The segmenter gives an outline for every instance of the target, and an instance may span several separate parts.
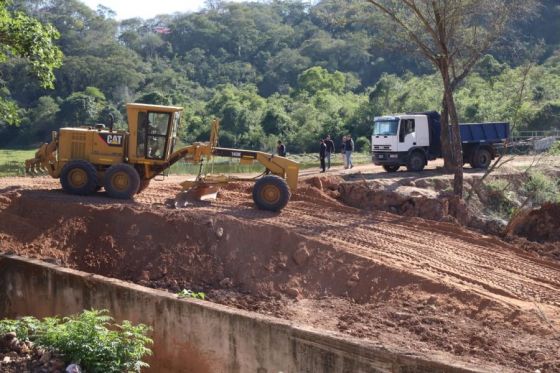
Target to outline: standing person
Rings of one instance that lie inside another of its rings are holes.
[[[343,136],[341,141],[340,150],[343,162],[345,169],[347,168],[347,163],[345,151],[346,147],[346,136]]]
[[[329,135],[328,134],[325,140],[326,150],[326,161],[327,169],[330,169],[331,165],[331,154],[335,152],[335,145],[333,141],[331,140],[331,136]]]
[[[277,151],[277,155],[284,157],[286,156],[286,148],[284,144],[283,144],[281,140],[278,140]]]
[[[327,148],[327,146],[324,140],[321,139],[320,142],[320,150],[319,154],[320,158],[320,163],[321,171],[323,174],[326,170],[325,169],[325,160]]]
[[[345,147],[346,163],[346,167],[344,168],[353,168],[352,159],[352,153],[354,150],[354,142],[350,134],[346,136]]]

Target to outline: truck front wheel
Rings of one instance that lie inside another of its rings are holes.
[[[383,167],[386,172],[393,173],[398,171],[400,167],[399,165],[383,165]]]
[[[407,170],[413,172],[419,172],[423,170],[425,166],[426,161],[424,155],[417,151],[410,154],[407,165]]]
[[[484,148],[481,148],[477,149],[473,156],[471,163],[471,168],[487,169],[490,165],[492,158],[492,156],[489,150]]]

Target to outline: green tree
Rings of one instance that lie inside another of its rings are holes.
[[[298,76],[298,85],[300,89],[309,93],[314,94],[321,90],[326,90],[333,93],[342,93],[346,84],[346,78],[343,73],[338,71],[331,73],[325,69],[319,66],[318,66],[307,69]]]
[[[0,0],[0,63],[5,62],[12,58],[21,58],[27,61],[43,88],[53,88],[54,76],[53,70],[61,66],[62,62],[62,51],[54,44],[54,40],[58,38],[59,34],[55,28],[48,24],[43,24],[39,21],[21,12],[11,12],[8,8],[11,2],[7,0]],[[19,124],[16,104],[5,97],[0,97],[0,116],[5,123],[12,124]]]
[[[98,102],[98,98],[90,95],[85,92],[76,92],[66,98],[61,105],[57,116],[61,123],[67,125],[90,125],[96,123],[100,111],[103,105]]]
[[[169,97],[158,91],[154,91],[143,94],[134,101],[140,103],[158,105],[171,105],[171,101],[170,101]]]

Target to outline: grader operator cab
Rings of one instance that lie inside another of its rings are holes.
[[[43,171],[60,180],[63,190],[71,194],[88,195],[104,187],[109,196],[122,199],[129,199],[146,188],[154,177],[161,174],[181,159],[191,163],[201,164],[201,171],[195,180],[183,182],[183,187],[196,192],[199,196],[209,189],[213,191],[219,186],[234,181],[256,180],[253,190],[253,198],[257,207],[265,210],[278,211],[285,207],[290,197],[290,190],[296,190],[299,168],[297,163],[283,157],[257,151],[222,148],[217,146],[218,130],[219,121],[213,121],[210,141],[197,143],[176,149],[176,137],[182,111],[181,107],[162,106],[132,103],[127,105],[128,131],[113,130],[112,120],[108,127],[101,124],[90,127],[65,128],[52,132],[52,141],[41,146],[34,158],[26,161],[26,170],[30,173]],[[221,175],[202,175],[202,164],[215,156],[238,158],[243,165],[259,161],[266,169],[258,178],[243,178]]]

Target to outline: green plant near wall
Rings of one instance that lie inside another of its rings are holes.
[[[0,320],[0,335],[13,331],[17,334],[18,338],[31,340],[37,345],[60,352],[64,357],[66,363],[77,363],[88,373],[125,373],[139,372],[144,367],[149,366],[141,360],[152,352],[147,346],[154,342],[147,336],[149,328],[142,324],[134,325],[128,321],[118,324],[114,323],[107,310],[89,310],[73,316],[62,318],[54,317],[41,320],[30,317],[26,317],[19,320]]]
[[[184,289],[177,293],[177,295],[181,298],[189,298],[196,299],[205,300],[206,296],[207,295],[203,292],[195,292],[191,290]]]

